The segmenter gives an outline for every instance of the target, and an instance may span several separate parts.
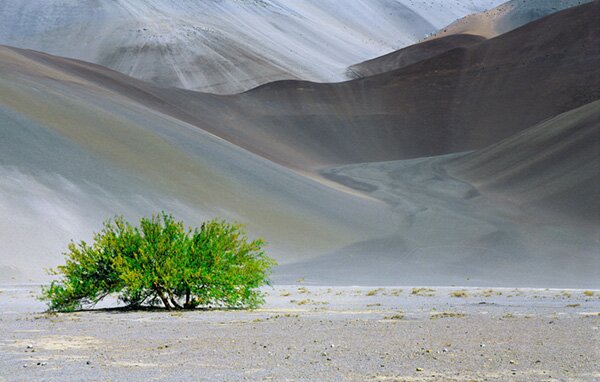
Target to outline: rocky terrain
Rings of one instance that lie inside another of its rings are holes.
[[[283,380],[306,381],[478,381],[596,381],[600,376],[596,361],[600,355],[600,291],[545,289],[469,288],[385,288],[282,286],[268,290],[267,304],[257,311],[203,311],[182,313],[158,311],[127,312],[114,310],[52,315],[41,312],[42,306],[29,296],[37,290],[26,287],[3,289],[0,300],[0,380],[13,381],[46,380],[89,380],[116,381],[128,379],[198,381]]]

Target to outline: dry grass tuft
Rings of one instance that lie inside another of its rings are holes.
[[[459,298],[465,298],[469,297],[468,291],[463,289],[463,290],[454,291],[450,292],[450,296],[452,297]]]
[[[383,288],[379,288],[372,290],[366,293],[366,296],[376,296],[379,292],[383,291]]]
[[[305,305],[327,305],[330,303],[326,301],[317,301],[310,299],[305,299],[303,300],[298,301],[296,300],[291,300],[290,302],[300,306]]]
[[[437,312],[431,314],[430,319],[432,320],[444,318],[460,318],[465,317],[465,313],[453,312]]]
[[[391,316],[386,316],[385,315],[384,320],[401,320],[405,317],[404,316],[402,313],[398,313]]]
[[[411,295],[424,296],[435,296],[435,290],[430,288],[412,288],[411,293]]]

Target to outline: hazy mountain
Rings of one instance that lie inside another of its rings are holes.
[[[246,90],[271,81],[285,79],[303,79],[317,81],[337,81],[345,79],[345,70],[347,66],[409,45],[453,21],[468,14],[488,9],[498,4],[500,0],[474,0],[417,2],[408,0],[379,0],[357,1],[317,0],[92,0],[69,1],[55,0],[34,0],[26,1],[0,0],[0,43],[94,62],[132,76],[162,85],[219,93],[232,93]]]
[[[427,39],[432,39],[457,34],[469,34],[482,36],[486,38],[492,38],[559,11],[576,6],[591,2],[594,0],[511,0],[492,9],[476,14],[469,15],[448,25]]]

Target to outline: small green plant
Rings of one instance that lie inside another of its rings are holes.
[[[199,307],[214,306],[232,308],[252,308],[264,303],[264,295],[258,288],[269,283],[269,276],[275,261],[264,254],[263,249],[265,242],[261,239],[249,241],[242,226],[218,220],[207,221],[198,229],[186,229],[183,223],[164,213],[148,218],[142,218],[138,227],[133,226],[120,217],[105,222],[103,230],[95,235],[92,244],[71,242],[66,253],[66,263],[49,272],[60,277],[42,290],[41,299],[46,300],[50,311],[70,311],[92,307],[107,296],[112,295],[132,307],[163,305],[167,309],[193,309]]]

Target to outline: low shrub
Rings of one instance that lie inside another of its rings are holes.
[[[269,276],[275,261],[264,254],[263,248],[266,243],[261,239],[250,241],[241,225],[228,223],[221,220],[213,220],[203,223],[200,228],[186,229],[182,222],[163,212],[150,218],[142,218],[137,228],[120,217],[105,222],[103,230],[95,235],[92,244],[71,242],[66,253],[66,263],[49,272],[60,277],[42,290],[42,299],[47,301],[50,311],[70,311],[92,307],[111,294],[131,307],[162,305],[167,309],[193,309],[199,307],[253,308],[265,302],[259,287],[269,284]]]

